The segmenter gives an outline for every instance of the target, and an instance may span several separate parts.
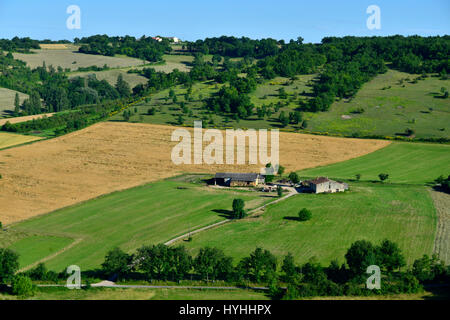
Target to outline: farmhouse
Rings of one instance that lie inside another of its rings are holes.
[[[260,174],[256,173],[216,173],[214,180],[214,185],[220,185],[232,187],[235,186],[257,186],[260,184],[264,184],[265,180],[264,176]]]
[[[325,177],[319,177],[317,178],[312,180],[308,180],[303,182],[303,185],[308,188],[314,193],[328,193],[343,192],[348,189],[348,184],[332,180]]]

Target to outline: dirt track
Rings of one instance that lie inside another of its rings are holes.
[[[174,127],[157,125],[104,122],[58,138],[0,151],[0,172],[4,178],[0,180],[0,219],[5,225],[48,212],[111,192],[128,188],[175,175],[183,172],[258,171],[260,166],[239,165],[174,165],[171,160],[171,150],[176,143],[170,141]],[[348,139],[288,133],[280,133],[280,163],[286,167],[286,172],[342,161],[369,153],[387,145],[388,141]]]

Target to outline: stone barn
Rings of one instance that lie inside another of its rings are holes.
[[[265,180],[264,176],[260,174],[256,173],[216,173],[214,180],[214,185],[219,185],[231,187],[240,186],[257,186],[260,184],[264,184]]]
[[[332,180],[325,177],[318,177],[318,178],[311,180],[304,181],[303,184],[307,187],[314,193],[330,193],[343,192],[348,189],[348,184]]]

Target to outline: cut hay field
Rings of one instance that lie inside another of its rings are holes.
[[[212,173],[220,171],[259,172],[261,166],[251,165],[175,165],[171,160],[171,150],[178,142],[171,142],[171,136],[176,127],[142,124],[134,124],[119,122],[103,122],[64,136],[6,150],[0,151],[0,171],[3,177],[0,181],[0,201],[3,209],[0,213],[0,219],[5,225],[71,205],[115,191],[126,189],[186,172],[201,172]],[[319,165],[325,165],[358,157],[387,146],[390,142],[375,140],[347,139],[288,133],[280,133],[280,161],[288,171],[305,169]]]
[[[6,148],[12,147],[13,146],[35,141],[42,139],[42,138],[34,136],[23,135],[11,133],[4,132],[0,132],[0,150]]]
[[[361,180],[369,181],[374,180],[378,180],[378,174],[383,173],[389,174],[388,182],[411,184],[425,184],[433,181],[441,175],[447,176],[450,172],[450,145],[429,144],[417,143],[394,142],[387,147],[370,154],[357,158],[323,167],[305,170],[301,171],[299,175],[307,177],[326,176],[331,178],[344,179],[354,179],[356,174],[361,174]]]
[[[0,88],[0,120],[3,116],[7,116],[9,114],[8,113],[4,111],[14,111],[14,106],[15,96],[18,92],[21,105],[25,99],[28,98],[28,95],[23,93],[5,88]]]
[[[47,66],[53,65],[56,69],[59,66],[64,69],[68,68],[72,70],[76,70],[80,67],[84,67],[95,66],[102,67],[106,64],[110,68],[139,66],[143,64],[142,60],[135,58],[120,56],[111,57],[99,55],[95,55],[79,53],[70,49],[54,49],[50,50],[32,50],[33,54],[13,53],[14,58],[20,60],[25,61],[32,69],[42,65],[45,60]]]
[[[100,71],[92,72],[94,71],[82,72],[76,72],[70,73],[69,78],[82,77],[86,77],[90,75],[95,75],[98,80],[105,80],[109,83],[114,86],[116,84],[118,76],[122,75],[124,80],[129,84],[131,88],[132,88],[139,84],[143,84],[147,83],[148,79],[140,75],[133,73],[127,73],[126,70],[118,69],[114,69],[110,70]]]
[[[157,71],[168,73],[172,72],[175,68],[182,72],[189,72],[190,68],[190,64],[194,61],[194,57],[190,55],[167,55],[167,54],[162,57],[165,61],[165,63],[158,65],[158,64],[150,66],[150,67],[155,69]]]
[[[200,227],[226,219],[219,210],[230,210],[234,198],[239,197],[247,201],[249,208],[255,208],[273,200],[264,193],[250,192],[239,192],[222,189],[213,189],[202,185],[184,182],[174,179],[146,185],[114,193],[17,224],[9,228],[10,232],[20,232],[23,238],[9,245],[24,257],[21,267],[26,263],[30,264],[42,258],[42,251],[52,246],[53,250],[47,252],[47,255],[53,254],[75,239],[79,239],[76,244],[45,262],[51,270],[60,271],[72,264],[76,264],[84,270],[100,266],[107,251],[116,246],[130,252],[145,244],[155,244],[166,241]],[[43,236],[43,245],[39,245],[36,236],[25,237],[27,233],[32,234],[38,233]],[[50,234],[59,238],[49,238]]]
[[[35,119],[37,119],[47,116],[45,117],[49,117],[53,115],[55,113],[48,113],[44,114],[32,115],[28,116],[16,117],[0,119],[0,126],[4,125],[6,122],[10,122],[11,124],[16,123],[18,123],[28,121]]]
[[[387,238],[397,243],[403,251],[406,259],[409,263],[425,254],[432,254],[436,225],[436,213],[427,188],[418,186],[379,185],[368,183],[350,184],[350,191],[342,194],[300,194],[269,207],[262,216],[255,218],[248,218],[194,235],[193,240],[184,245],[194,253],[202,246],[220,247],[226,253],[238,259],[247,255],[258,246],[269,250],[280,258],[290,251],[299,263],[303,263],[315,256],[322,264],[327,264],[335,258],[344,263],[344,254],[354,241],[363,239],[378,243]],[[301,208],[307,208],[312,211],[312,219],[305,222],[295,220]]]
[[[450,99],[442,99],[441,87],[450,88],[450,80],[441,80],[437,77],[431,75],[424,80],[418,80],[416,84],[412,82],[420,75],[413,75],[389,69],[387,73],[379,75],[369,82],[364,84],[353,100],[349,101],[345,99],[334,103],[329,111],[325,112],[305,115],[309,118],[308,130],[314,131],[336,133],[350,135],[357,133],[364,135],[377,135],[392,136],[405,133],[405,129],[410,128],[415,130],[415,136],[419,138],[434,137],[450,138]],[[366,110],[361,114],[351,113],[358,108]]]

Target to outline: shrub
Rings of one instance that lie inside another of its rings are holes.
[[[33,296],[34,294],[34,287],[32,281],[29,277],[21,275],[16,275],[13,279],[11,287],[12,288],[12,292],[13,294],[18,296],[25,297]]]
[[[309,210],[305,208],[301,209],[298,215],[300,221],[305,221],[310,220],[312,216],[312,212]]]
[[[240,199],[234,199],[233,202],[232,206],[233,208],[233,213],[232,215],[234,219],[240,219],[244,218],[246,214],[244,208],[245,205],[244,200]]]

